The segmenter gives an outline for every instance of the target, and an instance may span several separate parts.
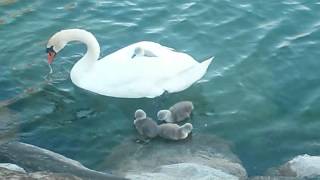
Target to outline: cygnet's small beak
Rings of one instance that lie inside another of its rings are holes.
[[[132,60],[135,56],[136,58],[136,54],[133,54],[131,58]]]

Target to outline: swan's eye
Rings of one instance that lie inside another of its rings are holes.
[[[52,52],[56,53],[53,48],[53,46],[52,46],[48,48],[46,48],[46,53],[48,53]]]

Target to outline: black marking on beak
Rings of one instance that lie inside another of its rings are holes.
[[[46,48],[46,53],[54,52],[52,53],[56,54],[56,53],[53,48],[53,46],[50,46],[52,47]]]

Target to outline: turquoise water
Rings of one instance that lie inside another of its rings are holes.
[[[320,155],[320,73],[319,52],[320,42],[320,2],[316,0],[273,0],[267,1],[257,0],[247,1],[213,0],[179,1],[160,0],[148,1],[144,0],[132,1],[89,1],[81,0],[74,2],[41,0],[0,0],[0,94],[1,106],[0,117],[10,119],[11,123],[0,131],[11,132],[10,137],[54,151],[76,160],[93,169],[104,170],[103,161],[122,140],[129,136],[137,136],[132,124],[133,112],[138,108],[143,108],[152,116],[161,108],[165,108],[180,100],[192,100],[195,105],[195,111],[191,122],[194,126],[194,137],[198,134],[214,134],[233,143],[233,150],[242,161],[250,176],[263,174],[270,167],[277,166],[298,154]],[[50,81],[45,79],[49,71],[46,62],[45,45],[49,37],[59,29],[82,28],[92,32],[99,41],[102,52],[101,57],[137,41],[148,40],[160,43],[191,55],[200,61],[214,55],[216,60],[210,67],[203,81],[182,92],[154,99],[125,99],[100,96],[80,89],[71,83],[69,73],[72,66],[85,52],[85,45],[77,43],[70,45],[61,52],[53,64],[54,73]]]

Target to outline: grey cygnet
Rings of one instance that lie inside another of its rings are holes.
[[[153,57],[157,57],[153,52],[147,49],[145,49],[141,47],[136,47],[134,50],[134,52],[131,58],[133,59],[134,57],[138,56]]]
[[[134,123],[135,127],[139,133],[141,135],[148,138],[153,138],[157,136],[158,134],[159,128],[158,130],[158,125],[152,118],[148,117],[144,111],[140,109],[138,109],[135,113],[135,118]]]
[[[189,118],[194,108],[193,103],[190,101],[182,101],[180,102],[179,102],[170,107],[169,110],[160,110],[157,114],[158,120],[167,122],[168,123],[173,123],[182,121],[186,119],[187,118]]]
[[[181,140],[187,138],[189,134],[192,130],[193,128],[192,124],[188,123],[184,124],[185,125],[180,126],[176,124],[168,123],[163,124],[159,125],[159,136],[166,139],[175,140]]]

